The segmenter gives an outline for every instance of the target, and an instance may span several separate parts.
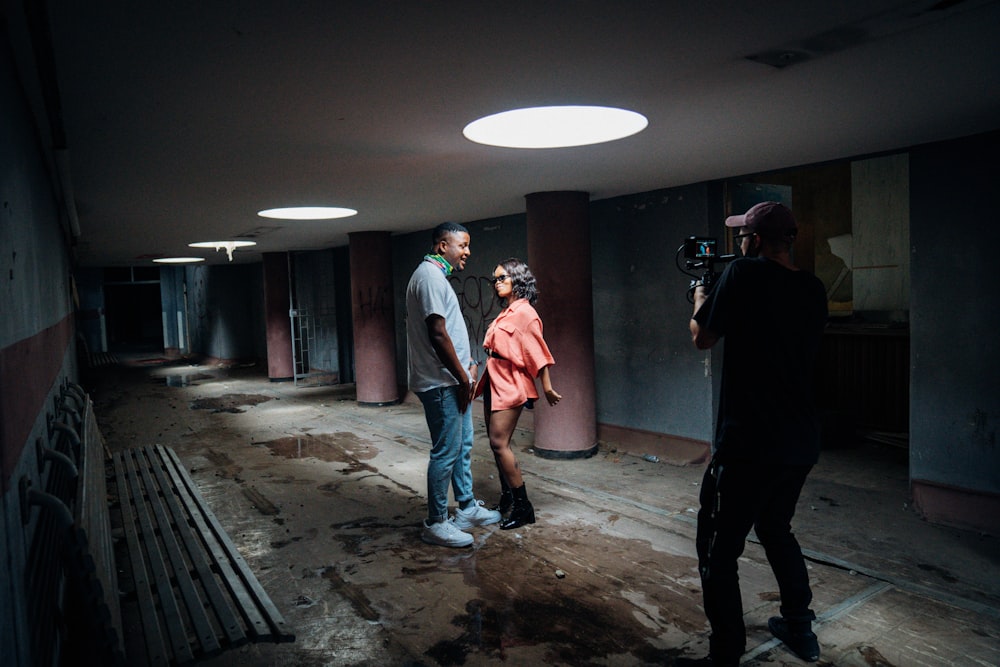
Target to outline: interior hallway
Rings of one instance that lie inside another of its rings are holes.
[[[531,456],[530,420],[523,417],[515,444],[539,523],[512,531],[478,527],[472,549],[450,549],[422,544],[418,527],[425,514],[426,425],[418,401],[385,408],[358,407],[351,385],[305,388],[269,381],[262,367],[224,368],[136,361],[88,370],[81,380],[94,399],[97,418],[109,449],[157,443],[175,448],[212,508],[298,637],[293,644],[242,646],[206,663],[223,667],[343,665],[669,665],[675,655],[703,655],[708,647],[694,551],[695,511],[703,466],[679,461],[649,462],[613,443],[602,443],[598,455],[586,460],[554,461]],[[825,450],[804,489],[794,527],[809,560],[823,665],[1000,665],[1000,539],[928,524],[909,510],[906,452],[869,444]],[[767,633],[766,620],[778,610],[776,587],[760,547],[751,540],[740,566],[749,637],[745,665],[804,665]],[[499,490],[477,401],[473,467],[477,496],[492,504]],[[571,388],[559,387],[567,400],[573,400]]]

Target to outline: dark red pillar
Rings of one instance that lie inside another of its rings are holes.
[[[270,381],[288,381],[294,378],[294,367],[291,337],[290,306],[290,289],[287,253],[275,252],[267,252],[262,255],[268,374]]]
[[[527,242],[528,263],[537,280],[540,293],[537,309],[543,322],[544,335],[555,359],[555,366],[550,370],[554,388],[562,394],[563,401],[551,408],[543,398],[535,403],[535,452],[544,458],[586,458],[597,451],[595,375],[589,205],[589,193],[570,191],[533,193],[526,196]]]
[[[390,236],[388,232],[355,232],[349,234],[349,247],[357,401],[360,405],[376,406],[391,405],[399,402],[399,391],[396,374],[394,306]]]

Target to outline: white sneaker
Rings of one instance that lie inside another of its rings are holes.
[[[472,545],[474,541],[473,536],[460,530],[456,526],[454,522],[449,520],[439,522],[429,523],[426,518],[423,522],[423,529],[421,533],[421,539],[427,543],[441,546],[454,547],[464,547]]]
[[[464,510],[459,508],[455,512],[454,523],[458,529],[464,530],[476,526],[484,526],[497,523],[503,518],[499,511],[491,510],[485,508],[484,501],[476,500],[470,507]]]

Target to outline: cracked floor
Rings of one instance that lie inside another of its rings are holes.
[[[622,443],[601,443],[597,455],[587,460],[545,460],[532,455],[531,419],[523,418],[514,442],[539,522],[513,531],[478,527],[472,548],[450,549],[422,544],[418,528],[424,515],[427,430],[418,401],[380,408],[358,406],[351,386],[305,387],[270,382],[260,367],[223,368],[185,363],[119,364],[91,370],[84,379],[109,450],[160,443],[176,450],[209,504],[297,635],[294,643],[241,646],[205,663],[217,667],[381,665],[510,665],[633,666],[670,664],[677,655],[704,655],[708,642],[694,552],[695,507],[703,467],[681,460],[646,461]],[[920,521],[908,503],[906,451],[867,442],[825,451],[805,486],[794,527],[808,558],[822,655],[819,666],[1000,665],[1000,539]],[[760,546],[751,539],[739,566],[749,638],[745,665],[797,665],[802,663],[767,633],[766,620],[778,610],[777,589]],[[499,490],[477,402],[473,470],[477,496],[493,503]]]

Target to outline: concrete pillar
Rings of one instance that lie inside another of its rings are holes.
[[[535,403],[535,452],[544,458],[586,458],[597,451],[596,406],[591,257],[589,220],[589,192],[564,191],[532,193],[526,196],[527,242],[527,261],[538,282],[540,296],[536,307],[543,321],[544,335],[556,362],[551,370],[554,388],[563,395],[563,401],[551,408],[543,398]]]
[[[349,248],[357,402],[361,405],[374,406],[392,405],[399,402],[399,391],[396,374],[394,306],[390,236],[388,232],[349,232]]]
[[[292,380],[294,376],[294,366],[291,336],[290,305],[290,288],[287,252],[265,252],[262,256],[268,373],[269,379],[274,382]]]
[[[161,266],[159,270],[160,278],[160,291],[164,357],[174,359],[181,357],[184,345],[183,336],[179,335],[178,322],[182,320],[183,280],[184,268],[179,266]]]

